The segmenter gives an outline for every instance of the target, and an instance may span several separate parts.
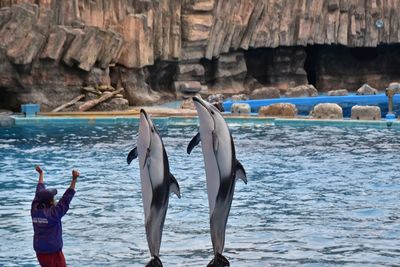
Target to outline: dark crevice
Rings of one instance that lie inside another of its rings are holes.
[[[147,82],[153,90],[160,91],[169,92],[167,91],[173,92],[175,77],[176,79],[178,63],[176,62],[169,62],[157,60],[154,65],[147,67],[148,73],[149,73]]]
[[[268,70],[273,67],[272,61],[273,53],[273,49],[269,48],[258,48],[256,49],[252,49],[245,51],[245,57],[248,75],[254,78],[262,84],[269,84]]]
[[[272,49],[268,48],[251,49],[245,52],[245,56],[247,67],[247,75],[254,78],[259,82],[267,86],[291,86],[308,83],[313,85],[320,91],[325,91],[339,89],[347,89],[351,91],[357,90],[362,84],[367,83],[381,91],[391,82],[400,81],[400,45],[380,45],[377,47],[363,47],[351,48],[340,45],[311,45],[306,47],[280,47]]]
[[[318,47],[314,46],[308,46],[305,48],[306,52],[306,58],[304,66],[304,68],[305,72],[306,70],[308,83],[313,85],[316,86],[317,82],[317,75],[318,55]]]
[[[248,77],[253,77],[260,83],[266,86],[274,86],[284,88],[293,87],[298,85],[307,84],[307,78],[304,69],[304,62],[306,58],[305,47],[297,46],[292,47],[264,48],[251,49],[245,52],[245,57]]]
[[[210,60],[204,58],[200,60],[200,63],[204,66],[206,81],[209,86],[215,85],[216,79],[218,68],[218,59],[214,59]]]
[[[0,109],[13,110],[11,111],[18,112],[20,108],[20,104],[17,99],[17,93],[8,91],[6,88],[0,88]]]
[[[351,55],[355,60],[360,61],[374,61],[378,60],[378,57],[379,53],[378,48],[360,47],[356,48],[350,48],[349,51]]]

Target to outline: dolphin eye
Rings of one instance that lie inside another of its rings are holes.
[[[154,133],[154,129],[152,128],[151,127],[151,132]]]
[[[214,115],[214,111],[211,111],[211,114]]]

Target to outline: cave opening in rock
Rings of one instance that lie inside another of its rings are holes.
[[[285,89],[286,88],[304,84],[312,84],[321,92],[338,89],[347,89],[351,91],[355,91],[361,86],[366,83],[380,90],[384,90],[390,82],[400,81],[400,45],[395,45],[380,45],[377,47],[363,47],[351,48],[339,45],[312,45],[305,47],[280,47],[272,49],[262,48],[245,51],[245,56],[247,68],[247,75],[254,78],[260,83],[266,86],[272,86]]]
[[[272,62],[273,52],[273,48],[258,48],[256,49],[252,49],[245,51],[245,57],[247,68],[248,77],[249,76],[256,79],[259,83],[264,84],[268,84],[272,82],[269,73],[270,73],[270,69],[274,67]]]
[[[398,67],[400,63],[400,45],[380,45],[376,47],[361,47],[351,48],[339,45],[321,45],[312,47],[310,58],[315,62],[316,72],[316,87],[321,91],[325,91],[337,89],[347,89],[351,91],[355,91],[365,83],[379,90],[384,90],[390,82],[397,81],[400,79],[400,70]]]
[[[245,57],[248,77],[251,77],[255,79],[264,86],[272,86],[285,89],[299,85],[307,84],[307,76],[303,66],[306,59],[306,52],[304,47],[296,46],[290,47],[264,48],[251,49],[245,52]]]
[[[177,74],[177,69],[178,63],[174,61],[162,61],[158,60],[151,66],[147,67],[149,73],[147,82],[153,90],[161,92],[165,92],[174,93],[173,90],[174,86],[173,85],[175,78]]]
[[[369,61],[374,61],[378,60],[379,51],[379,48],[375,47],[358,47],[356,48],[349,48],[349,51],[351,55],[355,60],[363,62],[362,61],[366,62]]]
[[[306,53],[306,57],[304,65],[304,70],[306,71],[307,75],[307,80],[309,84],[311,84],[316,87],[317,85],[317,69],[318,59],[319,57],[318,52],[319,50],[317,46],[307,46],[305,49]]]
[[[215,58],[211,60],[204,58],[203,57],[200,61],[200,64],[204,66],[205,74],[205,82],[209,85],[207,86],[213,87],[217,81],[216,80],[216,79],[218,75],[218,59],[215,59]]]
[[[0,109],[10,110],[14,112],[18,112],[19,111],[20,103],[19,104],[17,100],[16,102],[16,93],[9,92],[6,88],[1,88],[0,86]]]

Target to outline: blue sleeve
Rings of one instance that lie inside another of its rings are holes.
[[[38,183],[36,189],[35,197],[38,193],[39,192],[45,189],[45,187],[44,183]]]
[[[44,183],[38,183],[36,189],[35,196],[32,202],[31,207],[31,211],[35,208],[36,208],[38,203],[37,198],[37,194],[41,191],[45,189],[45,187]]]
[[[56,206],[51,209],[51,218],[57,220],[61,219],[67,212],[69,208],[69,205],[75,193],[75,190],[70,188],[68,188],[65,192],[63,196],[60,200],[56,205]]]

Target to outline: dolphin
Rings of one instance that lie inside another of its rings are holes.
[[[200,127],[200,131],[190,142],[187,148],[187,153],[190,154],[193,148],[201,142],[203,155],[205,164],[207,189],[209,206],[211,236],[214,253],[214,257],[208,265],[208,267],[225,266],[229,266],[229,262],[222,254],[224,247],[226,225],[232,202],[235,184],[236,179],[242,179],[247,185],[247,180],[246,173],[242,165],[236,158],[234,143],[226,123],[219,110],[214,106],[198,97],[194,97],[193,100],[199,117]]]
[[[169,200],[169,196],[171,192],[175,193],[179,198],[181,197],[179,185],[176,179],[170,172],[168,159],[162,139],[157,129],[145,110],[140,110],[140,117],[139,134],[137,144],[130,152],[127,157],[127,163],[130,164],[133,159],[139,158],[139,165],[141,181],[141,188],[145,219],[145,226],[147,241],[152,259],[145,267],[158,267],[163,266],[159,256],[163,227],[167,211]]]

